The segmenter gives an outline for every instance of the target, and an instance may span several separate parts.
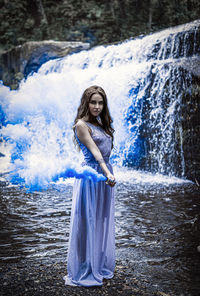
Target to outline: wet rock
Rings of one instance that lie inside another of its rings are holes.
[[[156,294],[158,295],[163,296],[170,296],[170,295],[160,291]]]
[[[94,296],[101,295],[119,295],[126,296],[130,295],[145,296],[154,295],[154,291],[147,290],[144,284],[139,279],[137,284],[134,276],[134,281],[131,273],[126,273],[130,269],[123,265],[124,268],[116,268],[114,277],[110,280],[105,280],[102,287],[89,287],[91,288],[65,286],[62,279],[66,272],[66,266],[62,263],[56,265],[49,263],[42,265],[38,261],[32,262],[25,261],[25,262],[5,264],[0,264],[0,274],[4,274],[4,277],[0,277],[0,295],[3,296],[13,295],[17,296],[26,295],[40,295],[44,296],[67,295],[75,296],[80,295]],[[122,267],[122,264],[118,265]]]
[[[5,52],[0,55],[0,80],[2,80],[5,85],[11,86],[14,90],[18,85],[22,78],[25,77],[32,72],[37,72],[41,65],[46,62],[52,59],[60,58],[72,53],[77,52],[88,49],[90,47],[89,43],[77,42],[71,42],[48,40],[43,41],[35,41],[27,42],[23,44]]]

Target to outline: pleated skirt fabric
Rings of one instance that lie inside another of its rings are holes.
[[[75,179],[73,190],[72,207],[71,214],[68,258],[67,269],[68,273],[64,278],[66,285],[85,286],[101,286],[104,278],[109,279],[113,277],[115,265],[115,239],[114,216],[114,189],[105,183],[105,181],[94,182],[88,179]],[[112,173],[112,168],[109,163],[108,167]],[[98,167],[94,168],[98,171]]]

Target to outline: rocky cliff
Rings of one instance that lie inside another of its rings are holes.
[[[4,84],[11,87],[11,89],[16,89],[19,83],[23,77],[25,77],[32,72],[36,72],[42,64],[52,59],[60,58],[73,53],[88,49],[90,47],[89,43],[77,42],[62,42],[50,40],[46,40],[48,41],[27,42],[3,53],[0,56],[0,80],[2,80]]]

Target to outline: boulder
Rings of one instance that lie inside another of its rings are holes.
[[[77,42],[69,42],[59,41],[47,40],[45,41],[35,41],[27,42],[22,45],[17,46],[5,52],[0,55],[0,80],[2,80],[5,85],[9,86],[13,89],[17,88],[20,81],[23,77],[27,77],[31,72],[37,72],[41,65],[46,62],[52,59],[60,58],[72,53],[79,52],[79,51],[89,49],[90,45],[89,43]]]

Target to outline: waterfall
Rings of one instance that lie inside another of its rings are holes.
[[[79,154],[74,147],[72,139],[72,127],[81,96],[85,88],[93,84],[102,86],[107,93],[110,111],[113,118],[115,133],[114,148],[111,159],[114,164],[120,166],[126,166],[136,169],[141,169],[155,173],[160,173],[172,176],[185,176],[185,166],[181,117],[182,96],[190,92],[192,75],[185,65],[186,61],[190,62],[199,56],[200,50],[199,44],[200,36],[199,28],[200,20],[191,23],[172,28],[141,38],[126,41],[119,44],[98,47],[70,55],[64,58],[50,61],[42,65],[38,72],[29,76],[26,80],[22,81],[18,90],[12,91],[2,85],[0,96],[2,129],[1,154],[1,172],[13,172],[12,182],[20,183],[25,180],[27,184],[38,184],[43,185],[61,176],[65,176],[64,171],[68,168],[68,176],[73,175],[77,168],[75,164],[80,163]]]

